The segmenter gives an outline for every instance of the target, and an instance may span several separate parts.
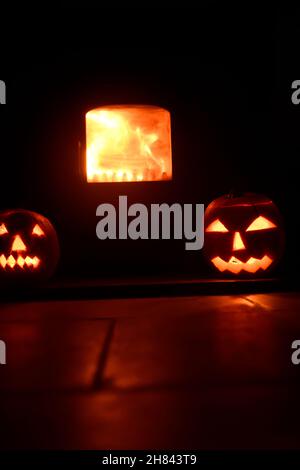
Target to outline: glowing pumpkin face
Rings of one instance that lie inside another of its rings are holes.
[[[1,281],[28,281],[49,278],[54,271],[58,261],[59,253],[59,248],[57,236],[54,228],[48,219],[41,215],[30,211],[19,209],[14,210],[10,210],[0,213],[0,275]]]
[[[248,193],[242,196],[223,196],[213,201],[207,208],[205,212],[205,234],[204,253],[210,262],[218,271],[235,275],[244,274],[253,275],[265,273],[271,269],[282,256],[284,245],[284,233],[280,214],[274,203],[265,196]]]

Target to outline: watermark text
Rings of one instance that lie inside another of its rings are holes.
[[[4,341],[2,340],[0,340],[0,365],[5,365],[6,363],[6,345]]]
[[[0,80],[0,104],[6,104],[6,86],[4,81]]]
[[[134,240],[141,239],[147,240],[170,239],[186,239],[185,250],[199,250],[203,247],[204,241],[204,204],[185,204],[175,203],[171,205],[165,203],[159,204],[151,204],[150,211],[144,204],[138,203],[134,203],[128,207],[127,202],[127,196],[119,196],[119,201],[118,214],[114,205],[107,203],[100,204],[96,210],[96,216],[101,217],[96,227],[96,235],[100,240],[111,239],[130,239]]]

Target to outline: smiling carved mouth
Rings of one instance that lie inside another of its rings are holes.
[[[252,273],[256,273],[259,269],[266,270],[270,266],[273,261],[269,256],[265,255],[260,259],[252,257],[245,262],[242,261],[233,256],[229,260],[228,262],[224,261],[221,257],[216,257],[211,260],[217,269],[222,272],[227,270],[235,274],[239,273],[243,270]]]
[[[9,267],[9,268],[13,269],[16,265],[22,268],[26,267],[37,268],[40,262],[40,260],[37,256],[33,257],[28,256],[24,257],[20,255],[16,258],[12,255],[6,258],[6,257],[3,253],[0,257],[0,265],[3,268]]]

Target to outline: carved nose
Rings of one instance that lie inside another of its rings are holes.
[[[246,248],[241,237],[239,232],[235,232],[233,242],[233,251],[244,250]]]
[[[12,246],[11,251],[25,251],[27,250],[26,246],[19,235],[16,235],[13,242]]]

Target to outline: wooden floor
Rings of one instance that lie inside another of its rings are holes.
[[[0,338],[7,343],[7,364],[0,367],[0,448],[119,449],[161,449],[300,448],[300,367],[291,364],[291,343],[300,337],[300,294],[272,293],[240,296],[203,296],[106,300],[46,301],[2,304],[0,312]]]

